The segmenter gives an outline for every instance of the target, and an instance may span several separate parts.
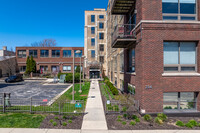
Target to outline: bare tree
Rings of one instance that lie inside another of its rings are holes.
[[[55,47],[57,45],[56,40],[52,39],[45,39],[39,42],[35,42],[30,45],[33,47]]]
[[[8,74],[6,75],[10,76],[16,73],[17,67],[16,58],[13,56],[3,56],[3,58],[1,62],[2,69],[4,72],[4,74]]]

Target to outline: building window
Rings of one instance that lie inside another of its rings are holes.
[[[104,15],[99,15],[99,19],[104,19]]]
[[[99,33],[99,39],[102,40],[104,39],[104,33]]]
[[[162,8],[163,16],[163,20],[196,20],[197,16],[196,11],[196,0],[162,0]]]
[[[63,50],[63,57],[71,57],[71,50]]]
[[[129,72],[135,72],[135,49],[131,49],[133,50],[129,50],[129,69],[128,67]]]
[[[40,72],[41,74],[45,72],[48,72],[48,66],[40,66]]]
[[[63,71],[71,71],[71,66],[63,66]]]
[[[104,23],[100,22],[99,25],[99,29],[104,29]]]
[[[76,71],[77,67],[78,66],[74,66],[74,70]],[[82,70],[82,65],[81,67],[81,72]]]
[[[40,53],[40,57],[49,57],[49,50],[41,50]]]
[[[91,27],[91,34],[95,34],[95,27]]]
[[[117,78],[115,76],[115,85],[117,88]]]
[[[194,42],[164,42],[164,71],[167,72],[184,72],[197,71],[196,64],[197,64],[196,57],[196,43]]]
[[[169,93],[164,93],[163,96],[163,109],[166,110],[170,110],[174,109],[179,110],[186,110],[191,109],[195,110],[196,108],[196,100],[198,93],[190,92],[167,92]]]
[[[26,50],[18,50],[18,58],[26,58]]]
[[[91,46],[95,46],[95,38],[92,38],[91,41]]]
[[[33,58],[37,58],[37,50],[29,50],[29,56],[31,57],[32,55]]]
[[[19,68],[20,72],[25,72],[26,70],[26,66],[20,66]]]
[[[76,59],[78,57],[82,57],[82,49],[81,51],[80,49],[81,52],[79,53],[77,53],[75,52],[79,50],[76,50],[74,50],[75,55]]]
[[[94,23],[95,21],[95,15],[91,15],[91,22]]]
[[[134,95],[135,93],[135,86],[132,85],[128,83],[128,91],[129,93]]]
[[[104,51],[104,44],[100,44],[100,51]]]
[[[100,58],[100,63],[104,63],[104,56],[100,56],[100,57],[99,60]]]
[[[59,70],[59,66],[51,66],[51,69],[52,73],[58,73],[60,69]]]
[[[124,53],[120,54],[120,71],[123,72],[124,72]]]
[[[52,57],[60,57],[60,50],[52,50]]]
[[[91,50],[91,57],[94,58],[95,58],[95,50]]]
[[[117,68],[118,64],[117,59],[117,55],[114,59],[115,66],[114,67],[114,71],[117,72]]]

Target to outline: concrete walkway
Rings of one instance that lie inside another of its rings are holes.
[[[83,119],[82,130],[105,130],[109,129],[107,127],[106,119],[105,117],[103,105],[99,87],[98,80],[92,80],[91,82],[89,94],[86,106],[86,108],[85,112],[87,113],[84,117]]]
[[[28,129],[14,128],[16,129],[12,128],[0,128],[0,133],[199,133],[200,131],[200,130],[79,130],[57,129]]]

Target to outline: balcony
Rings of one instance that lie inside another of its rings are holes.
[[[125,14],[129,13],[129,12],[133,7],[134,9],[135,1],[136,0],[112,0],[111,3],[111,11],[112,15],[127,15]]]
[[[126,48],[131,44],[134,42],[136,42],[136,36],[134,30],[135,25],[133,24],[124,24],[122,25],[118,25],[116,26],[112,35],[112,48]]]

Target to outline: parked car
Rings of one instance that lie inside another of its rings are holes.
[[[5,79],[5,81],[6,83],[15,82],[23,81],[23,77],[20,75],[14,75],[12,76],[11,76]]]

